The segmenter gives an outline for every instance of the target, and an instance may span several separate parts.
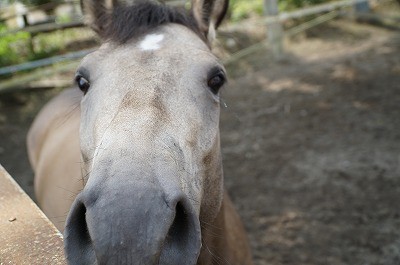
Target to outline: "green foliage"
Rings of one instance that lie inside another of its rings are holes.
[[[262,15],[263,13],[263,0],[230,0],[231,14],[231,20],[234,21],[239,21],[246,18],[250,17],[252,15]]]
[[[40,33],[31,38],[29,33],[20,31],[14,34],[5,34],[8,30],[5,25],[0,23],[0,67],[17,64],[49,57],[67,52],[71,48],[67,46],[77,40],[84,40],[93,38],[94,34],[90,30],[81,28],[60,30],[48,33]]]
[[[29,6],[38,6],[50,3],[59,3],[63,1],[61,0],[21,0],[21,2]]]
[[[265,0],[230,0],[231,20],[236,22],[254,15],[259,15],[259,16],[263,14],[263,5]],[[302,7],[314,5],[319,4],[331,1],[329,0],[278,0],[279,10],[280,12],[293,10]]]
[[[22,62],[29,53],[28,49],[29,39],[29,33],[25,32],[17,32],[19,33],[5,35],[0,37],[0,66],[10,65]],[[4,34],[7,30],[7,28],[4,24],[0,24],[0,34]]]
[[[331,0],[279,0],[279,10],[282,11],[287,11],[295,9],[302,7],[315,5],[320,4],[325,2],[329,2]]]
[[[72,17],[68,14],[63,14],[61,15],[56,18],[56,22],[61,24],[62,23],[67,23],[72,21]]]

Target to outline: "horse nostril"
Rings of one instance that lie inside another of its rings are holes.
[[[166,238],[167,242],[167,243],[174,244],[178,247],[186,245],[186,241],[188,240],[189,226],[188,228],[189,223],[187,213],[186,213],[184,208],[180,202],[179,202],[176,207],[176,212],[174,220],[170,228]]]
[[[68,217],[64,234],[65,240],[65,251],[67,259],[69,264],[94,264],[96,261],[94,249],[91,238],[89,232],[86,220],[86,208],[84,204],[78,198],[74,203],[71,209],[70,213]]]
[[[125,203],[125,207],[118,208],[121,200],[104,201],[98,200],[94,203],[86,204],[87,200],[82,200],[83,196],[78,196],[72,207],[68,217],[65,232],[65,254],[69,264],[172,264],[196,264],[201,246],[201,239],[200,222],[188,199],[182,196],[170,202],[171,208],[166,205],[162,195],[154,192],[144,199],[139,204],[137,200],[130,200]]]
[[[182,257],[195,257],[197,258],[200,247],[200,229],[194,213],[190,209],[190,207],[185,207],[185,202],[181,201],[177,203],[176,208],[175,216],[164,243],[160,258],[160,264],[182,264]],[[197,260],[193,260],[190,264],[195,264]]]

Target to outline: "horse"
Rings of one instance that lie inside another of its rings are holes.
[[[190,10],[173,7],[153,1],[134,1],[129,4],[113,0],[84,0],[81,4],[87,22],[102,40],[102,46],[82,59],[75,76],[76,87],[65,90],[45,105],[35,119],[28,133],[27,140],[28,155],[35,174],[34,184],[37,201],[44,212],[64,234],[64,251],[68,264],[203,264],[225,264],[252,265],[252,260],[248,239],[242,223],[223,185],[223,173],[219,131],[220,91],[226,84],[226,72],[220,61],[211,51],[215,33],[228,8],[228,0],[192,0]]]

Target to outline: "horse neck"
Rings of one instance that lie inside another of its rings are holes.
[[[225,257],[225,253],[222,253],[222,251],[225,247],[227,242],[225,216],[225,206],[227,198],[227,194],[228,193],[224,192],[224,197],[219,211],[215,220],[211,223],[202,223],[202,247],[198,261],[197,265],[210,265],[215,263],[218,263],[220,259],[226,259],[220,256],[223,254]]]
[[[224,196],[220,210],[217,216],[213,222],[209,224],[202,224],[202,247],[199,259],[197,264],[200,265],[228,264],[243,265],[253,265],[250,247],[245,229],[239,216],[227,192],[224,190]]]

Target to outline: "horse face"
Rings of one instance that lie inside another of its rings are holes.
[[[219,134],[219,90],[225,82],[225,70],[201,38],[185,26],[174,24],[159,25],[148,32],[123,43],[110,40],[106,42],[95,52],[85,57],[77,71],[76,80],[83,93],[81,106],[80,144],[86,185],[75,201],[68,217],[65,232],[66,252],[68,261],[74,264],[195,264],[201,248],[201,222],[211,222],[219,211],[222,199],[223,187]]]

